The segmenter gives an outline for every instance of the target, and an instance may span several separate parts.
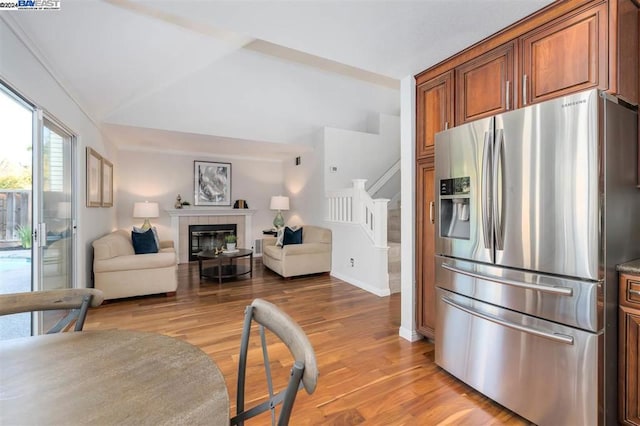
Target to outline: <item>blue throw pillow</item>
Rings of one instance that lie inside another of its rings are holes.
[[[155,226],[153,226],[150,228],[153,232],[155,241],[158,248],[159,250],[160,246],[160,241],[158,235],[157,230]],[[140,227],[133,226],[133,232],[139,233],[143,233],[147,231],[144,230]]]
[[[152,229],[150,229],[145,232],[140,233],[132,231],[131,236],[134,249],[136,255],[139,254],[158,253],[158,247],[155,240],[154,234]]]
[[[301,227],[295,231],[288,227],[285,227],[284,232],[283,241],[282,246],[293,244],[302,244],[302,232],[303,228]]]

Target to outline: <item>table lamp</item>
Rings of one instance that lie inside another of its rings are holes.
[[[151,228],[149,218],[159,218],[159,208],[158,203],[145,201],[146,202],[138,202],[134,203],[133,218],[144,218],[145,220],[141,228],[143,230],[147,230]]]
[[[276,229],[284,226],[284,219],[281,212],[283,210],[289,210],[289,198],[286,196],[272,196],[270,203],[270,209],[278,211],[274,219],[273,224]]]

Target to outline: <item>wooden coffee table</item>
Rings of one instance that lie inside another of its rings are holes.
[[[243,249],[241,248],[234,252],[224,252],[216,254],[213,250],[208,250],[202,251],[196,254],[198,260],[199,274],[200,278],[206,278],[217,279],[221,285],[223,278],[235,278],[241,275],[248,274],[252,278],[253,252],[251,249]],[[243,257],[250,257],[249,266],[241,265],[234,262],[234,260]],[[203,268],[203,261],[215,261],[216,265],[211,267]]]

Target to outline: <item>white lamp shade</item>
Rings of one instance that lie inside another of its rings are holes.
[[[159,208],[158,203],[152,202],[135,202],[134,205],[133,218],[155,218],[159,217]]]
[[[271,198],[270,205],[270,209],[273,210],[289,210],[289,197],[285,196],[272,196]]]

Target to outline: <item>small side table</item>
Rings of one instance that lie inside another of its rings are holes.
[[[264,230],[262,231],[263,235],[266,235],[277,236],[277,231],[275,230],[270,229],[268,230]]]

